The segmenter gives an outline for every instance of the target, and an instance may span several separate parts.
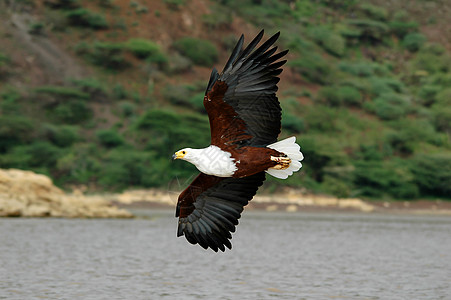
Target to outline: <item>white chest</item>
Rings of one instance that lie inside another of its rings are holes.
[[[212,145],[208,147],[200,150],[196,160],[191,162],[196,166],[199,171],[208,175],[212,175],[220,177],[231,177],[237,169],[234,158],[231,157],[231,153],[222,150],[218,147]]]

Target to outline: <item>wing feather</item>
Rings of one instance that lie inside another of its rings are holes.
[[[265,179],[265,173],[263,172],[244,178],[221,178],[201,173],[185,191],[180,194],[177,207],[179,218],[179,223],[177,231],[177,236],[184,235],[189,242],[193,244],[198,244],[205,249],[210,248],[215,251],[219,250],[223,251],[227,248],[231,249],[231,245],[230,240],[232,237],[231,233],[235,232],[244,207],[253,197]]]
[[[281,67],[285,64],[287,60],[277,61],[287,54],[287,50],[275,54],[277,47],[272,47],[279,37],[279,32],[257,47],[263,37],[263,29],[249,44],[245,49],[241,51],[245,38],[241,36],[220,75],[214,68],[211,75],[204,101],[204,105],[209,116],[211,131],[211,144],[219,147],[240,142],[239,145],[264,146],[275,142],[280,131],[281,123],[281,111],[280,104],[275,94],[279,80],[278,76],[282,71]]]

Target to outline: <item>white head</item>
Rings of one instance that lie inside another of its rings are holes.
[[[180,159],[191,162],[196,158],[197,151],[195,151],[199,149],[185,148],[178,151],[173,154],[172,158],[173,160]]]
[[[205,148],[199,149],[185,148],[178,151],[172,156],[173,160],[177,159],[181,159],[189,162],[196,166],[197,169],[201,172],[208,175],[212,175],[222,177],[228,177],[232,176],[237,169],[234,160],[231,156],[231,153],[222,150],[216,146],[211,145]]]

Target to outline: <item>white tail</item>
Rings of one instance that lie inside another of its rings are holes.
[[[293,136],[288,138],[269,145],[266,147],[276,150],[285,154],[292,160],[288,168],[282,170],[278,169],[270,168],[265,172],[277,178],[281,179],[285,179],[292,175],[294,171],[295,172],[299,170],[302,166],[301,162],[304,157],[300,150],[300,146],[296,142],[296,137]]]

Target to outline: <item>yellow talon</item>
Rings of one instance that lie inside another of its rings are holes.
[[[291,159],[288,157],[277,157],[271,156],[271,160],[278,163],[277,164],[277,165],[271,168],[273,168],[279,170],[287,169],[289,166],[291,162]]]

